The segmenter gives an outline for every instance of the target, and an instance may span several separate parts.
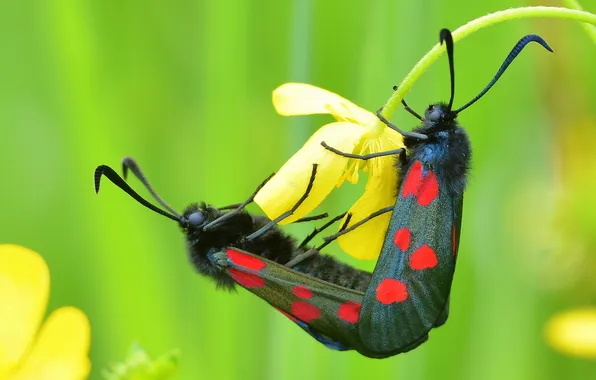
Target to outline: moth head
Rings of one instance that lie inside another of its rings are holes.
[[[443,103],[431,104],[425,111],[424,119],[425,123],[430,125],[440,123],[449,122],[455,120],[458,114],[451,110],[447,104]]]
[[[190,231],[202,231],[205,226],[222,215],[222,213],[216,208],[202,202],[200,203],[193,203],[186,208],[181,217],[179,224],[183,231],[187,233]]]

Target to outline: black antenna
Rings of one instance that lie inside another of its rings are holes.
[[[479,94],[466,104],[453,112],[458,113],[467,108],[478,100],[488,92],[491,87],[495,84],[515,58],[518,56],[525,46],[531,42],[537,42],[547,50],[551,52],[555,52],[552,49],[544,39],[537,35],[531,34],[525,36],[521,38],[513,48],[499,69],[494,77],[489,83]]]
[[[448,110],[451,111],[453,103],[454,97],[455,86],[454,69],[454,46],[453,39],[451,33],[448,29],[442,29],[440,32],[440,42],[441,46],[445,41],[449,62],[449,66],[451,82],[451,89],[450,100],[448,106]]]
[[[134,159],[130,157],[126,157],[122,160],[122,164],[123,176],[126,181],[128,169],[130,169],[135,176],[139,179],[146,188],[152,195],[156,201],[171,213],[180,219],[183,217],[178,213],[163,200],[156,192],[152,187],[147,179],[141,171],[140,167]]]
[[[175,215],[172,215],[158,208],[143,198],[137,193],[110,167],[105,165],[101,165],[96,168],[94,175],[95,192],[98,193],[100,188],[101,177],[105,176],[113,183],[143,205],[151,210],[180,223],[181,218]]]

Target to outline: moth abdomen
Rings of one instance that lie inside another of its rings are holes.
[[[370,283],[371,273],[357,269],[341,262],[330,256],[324,255],[318,253],[310,258],[295,266],[293,269],[334,284],[359,291],[364,292]]]

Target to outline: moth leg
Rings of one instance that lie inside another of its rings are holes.
[[[415,117],[419,120],[422,120],[422,117],[411,108],[408,105],[405,100],[403,98],[401,102],[404,107],[405,110],[409,113]],[[398,90],[398,86],[393,86],[393,88],[394,92]]]
[[[300,223],[304,222],[317,220],[326,218],[329,216],[328,213],[324,213],[320,214],[308,217],[301,218],[291,223]]]
[[[345,234],[352,231],[370,220],[385,213],[392,211],[394,208],[394,206],[390,206],[379,210],[373,213],[367,217],[359,221],[353,225],[348,228],[344,228],[335,234],[324,238],[325,243],[318,247],[317,246],[317,250],[320,250],[332,242],[332,241]]]
[[[254,201],[255,196],[268,181],[272,178],[275,173],[273,173],[262,182],[251,195],[246,201],[240,204],[233,210],[210,222],[203,227],[203,231],[213,230],[217,225],[239,213],[249,204]],[[234,204],[229,206],[235,206]]]
[[[228,265],[228,258],[226,253],[222,251],[216,251],[218,252],[213,252],[208,254],[207,256],[211,263],[221,269],[226,268]]]
[[[306,189],[303,195],[289,211],[287,211],[271,221],[266,225],[246,237],[245,240],[249,241],[254,239],[262,235],[274,227],[278,223],[282,220],[292,215],[296,210],[308,197],[313,186],[317,171],[318,164],[313,164],[311,175]]]
[[[382,114],[383,107],[382,107],[376,111],[376,114],[379,119],[388,127],[394,130],[402,135],[402,136],[407,137],[415,138],[420,140],[424,140],[428,139],[428,136],[419,133],[413,132],[406,132],[400,129],[396,126],[388,121]]]
[[[330,146],[324,141],[322,141],[321,144],[324,148],[340,156],[348,158],[366,160],[373,158],[398,154],[405,150],[402,148],[382,152],[378,152],[364,155],[359,155],[340,151]]]
[[[308,250],[297,256],[285,264],[285,266],[291,268],[308,258],[318,253],[318,250],[312,248]]]
[[[346,220],[340,230],[344,230],[349,222],[352,214],[343,213],[335,217],[330,221],[325,224],[319,228],[315,228],[312,233],[307,236],[301,243],[298,248],[304,247],[309,242],[318,234],[342,218],[347,214]],[[308,258],[318,253],[318,249],[312,249],[312,248],[308,250],[295,257],[284,265],[291,268]]]
[[[228,210],[235,209],[241,206],[243,204],[239,203],[235,203],[237,204],[232,204],[221,207],[217,207],[218,210]]]
[[[300,243],[299,247],[303,247],[307,244],[317,235],[342,218],[347,214],[343,213],[335,217],[320,227],[316,228]],[[348,217],[351,218],[351,216]]]

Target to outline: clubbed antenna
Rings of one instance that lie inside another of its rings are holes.
[[[130,170],[142,183],[151,194],[158,203],[179,219],[181,218],[181,215],[179,214],[160,197],[150,184],[137,163],[132,157],[125,157],[122,161],[123,178],[126,179],[128,170]]]
[[[143,198],[128,185],[125,180],[120,177],[110,166],[102,165],[96,168],[94,175],[95,192],[98,193],[100,188],[100,184],[102,176],[106,176],[109,180],[136,200],[141,204],[155,212],[167,217],[180,223],[181,218],[177,215],[172,215],[163,210],[160,209]]]
[[[448,106],[448,110],[451,111],[454,99],[455,84],[454,63],[454,46],[453,39],[451,33],[448,29],[442,29],[440,32],[440,40],[441,46],[445,41],[449,62],[450,78],[451,82],[450,93],[450,98]]]
[[[499,69],[494,77],[489,83],[479,94],[466,104],[453,112],[458,113],[472,105],[488,92],[491,87],[495,84],[515,58],[518,56],[525,46],[531,42],[537,42],[547,50],[553,52],[552,48],[548,44],[543,38],[537,35],[531,34],[525,36],[518,41],[509,54]]]

